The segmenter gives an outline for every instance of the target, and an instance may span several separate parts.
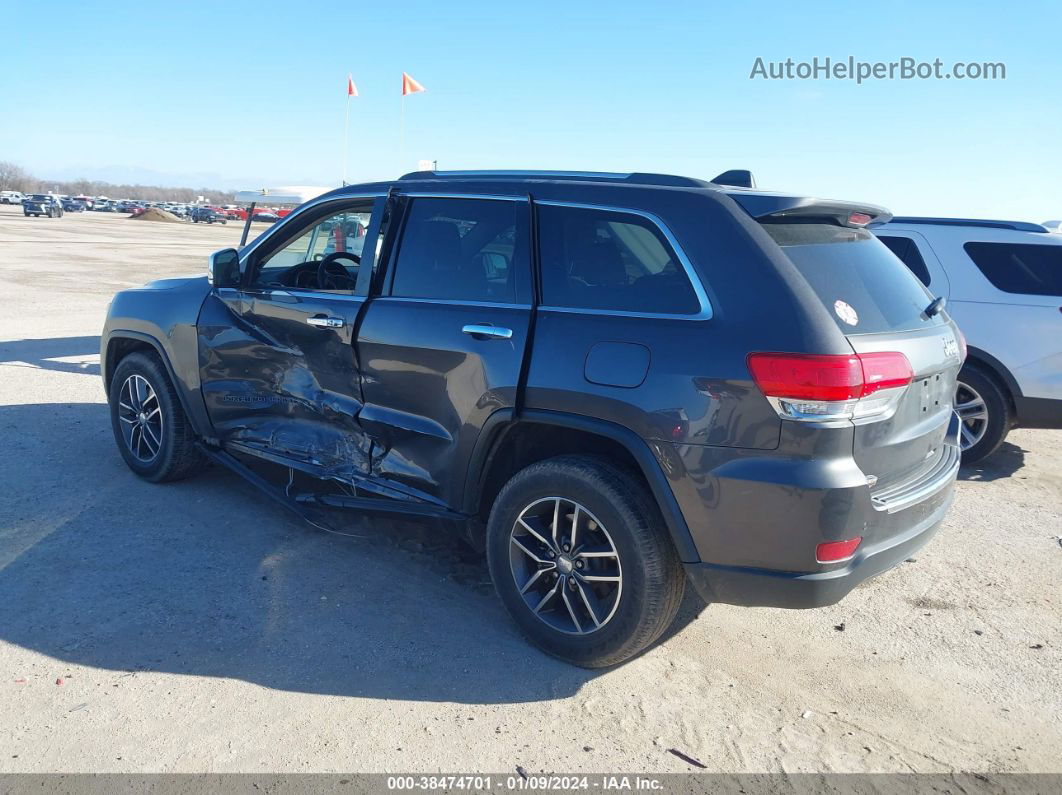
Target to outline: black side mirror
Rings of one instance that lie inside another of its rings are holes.
[[[216,288],[233,288],[239,286],[240,276],[239,256],[236,249],[232,248],[218,250],[210,255],[207,274],[208,283]]]

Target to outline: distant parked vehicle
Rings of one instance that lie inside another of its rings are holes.
[[[275,213],[268,211],[264,212],[255,212],[252,219],[253,222],[261,222],[274,223],[279,220],[280,216]]]
[[[93,205],[92,210],[99,212],[116,212],[116,208],[113,202],[105,200],[96,200]]]
[[[946,298],[948,312],[966,335],[970,350],[958,378],[953,405],[962,422],[960,438],[963,463],[969,464],[987,457],[1003,443],[1011,427],[1062,428],[1062,313],[1062,237],[1040,224],[1010,221],[946,218],[896,217],[872,231],[936,295]]]
[[[22,205],[25,216],[39,217],[44,215],[50,218],[63,216],[63,207],[59,199],[53,195],[45,194],[33,194],[23,200]]]
[[[21,205],[25,197],[20,191],[0,191],[0,204],[17,205]]]
[[[67,212],[83,212],[87,209],[87,205],[83,201],[73,198],[61,199],[62,209]]]
[[[208,224],[218,223],[225,224],[228,220],[212,208],[198,207],[191,210],[190,219],[195,223],[210,223]]]

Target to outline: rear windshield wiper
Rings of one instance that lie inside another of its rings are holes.
[[[930,318],[940,313],[944,308],[946,304],[946,299],[943,295],[935,298],[923,311],[926,317]]]

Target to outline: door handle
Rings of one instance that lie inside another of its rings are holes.
[[[306,321],[309,325],[322,328],[342,328],[345,322],[343,318],[316,316],[307,318]]]
[[[512,330],[508,328],[499,327],[488,324],[469,324],[462,327],[462,332],[478,338],[503,339],[507,340],[512,338],[513,334]]]

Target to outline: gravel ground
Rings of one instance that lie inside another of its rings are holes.
[[[0,604],[0,772],[142,772],[455,771],[465,772],[684,771],[694,769],[668,750],[677,749],[716,771],[1062,771],[1062,592],[1062,432],[1018,431],[985,467],[963,470],[956,503],[939,536],[912,561],[860,587],[839,605],[811,612],[705,606],[688,597],[676,632],[647,654],[612,671],[586,672],[549,659],[523,643],[487,587],[485,566],[453,542],[429,536],[419,526],[352,519],[344,526],[359,538],[326,535],[289,517],[235,477],[217,468],[194,480],[158,487],[140,481],[127,470],[114,448],[98,374],[98,335],[109,297],[116,290],[162,276],[202,271],[209,251],[237,242],[240,224],[217,227],[154,223],[92,213],[53,220],[24,218],[17,207],[0,207]]]

